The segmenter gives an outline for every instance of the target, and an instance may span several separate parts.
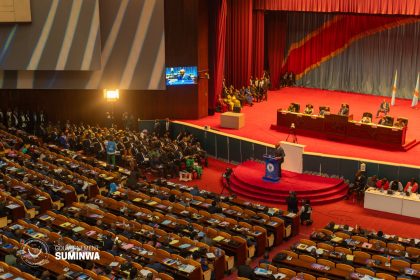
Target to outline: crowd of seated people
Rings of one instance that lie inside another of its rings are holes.
[[[368,188],[372,188],[385,191],[389,190],[395,192],[403,192],[409,195],[413,193],[416,194],[420,194],[420,190],[418,186],[418,183],[415,178],[411,178],[405,185],[398,179],[390,181],[385,177],[380,179],[375,175],[370,177],[366,177],[365,172],[359,170],[356,174],[353,183],[349,187],[347,198],[354,194],[360,201],[360,199]]]
[[[312,232],[309,239],[302,238],[288,249],[282,250],[271,259],[267,256],[263,258],[255,268],[245,265],[238,268],[238,279],[307,279],[311,280],[340,279],[384,279],[388,280],[407,279],[418,279],[420,275],[420,241],[414,237],[408,238],[384,233],[380,230],[368,230],[357,225],[353,227],[346,225],[341,225],[331,222],[325,227]]]
[[[120,168],[109,170],[108,166],[103,164],[104,155],[96,152],[89,153],[83,149],[83,132],[68,122],[65,127],[72,135],[64,133],[55,126],[48,125],[48,133],[36,137],[20,129],[10,128],[6,131],[0,129],[0,142],[2,146],[0,162],[0,220],[5,217],[0,234],[3,245],[11,250],[6,252],[12,255],[23,248],[22,242],[31,238],[41,239],[48,244],[70,244],[76,246],[96,246],[101,258],[93,261],[58,261],[53,256],[53,251],[46,254],[50,263],[33,268],[16,257],[17,263],[8,260],[3,266],[18,277],[28,274],[45,279],[59,279],[72,278],[72,275],[89,276],[93,279],[146,279],[143,274],[153,274],[154,278],[169,279],[221,279],[225,272],[245,263],[246,259],[261,256],[268,249],[280,244],[283,238],[297,233],[298,215],[291,218],[286,211],[244,201],[233,195],[226,196],[169,182],[164,179],[145,181],[136,167],[130,172]],[[90,127],[95,137],[99,137],[108,132],[118,134],[117,130]],[[143,130],[144,136],[135,135],[145,141],[160,141],[166,137],[148,136]],[[182,145],[182,139],[188,143],[189,134],[183,131],[178,137],[176,145]],[[181,271],[188,265],[192,266],[193,272]],[[67,141],[69,137],[77,141]]]
[[[268,95],[268,90],[270,86],[270,78],[268,72],[265,70],[262,78],[256,78],[250,77],[249,85],[247,87],[243,86],[243,87],[239,89],[235,89],[233,85],[229,86],[231,87],[226,86],[225,80],[223,80],[222,94],[219,97],[217,106],[219,112],[234,111],[239,112],[243,106],[248,105],[253,106],[254,102],[260,102],[267,99]]]
[[[408,125],[408,121],[406,118],[400,117],[395,120],[394,117],[388,115],[389,110],[389,104],[384,100],[381,104],[379,111],[378,109],[377,118],[382,114],[381,118],[379,119],[378,124],[385,126],[395,127],[402,128]],[[346,116],[350,116],[350,107],[347,103],[342,103],[336,115]],[[373,115],[369,112],[364,112],[359,122],[361,123],[372,124],[373,122]],[[292,102],[287,109],[288,112],[299,113],[301,112],[299,103]],[[309,103],[310,104],[306,104],[303,114],[308,115],[317,115],[314,109],[314,105]],[[331,113],[331,110],[329,106],[319,106],[318,116],[324,116]],[[387,103],[388,105],[382,105]],[[384,107],[385,109],[381,108]]]
[[[207,157],[206,152],[202,149],[199,141],[191,134],[186,131],[180,132],[175,139],[171,139],[164,126],[156,125],[153,132],[145,130],[138,132],[134,130],[118,130],[115,128],[110,128],[80,124],[81,125],[72,124],[68,121],[64,124],[55,124],[49,123],[38,130],[37,135],[43,142],[55,144],[63,148],[72,150],[83,151],[85,155],[94,156],[102,160],[106,160],[111,164],[115,164],[115,160],[120,165],[124,165],[132,169],[136,166],[155,171],[162,176],[177,177],[179,170],[187,170],[193,173],[194,177],[201,177],[202,173],[202,169],[207,163]],[[112,158],[112,162],[108,154],[109,142],[113,142],[115,146]],[[23,129],[19,124],[18,129]]]
[[[390,190],[400,192],[406,192],[410,194],[413,193],[418,193],[420,194],[418,186],[418,182],[413,178],[410,179],[405,185],[397,179],[390,181],[385,177],[381,179],[378,179],[377,176],[373,176],[368,178],[367,186],[370,187],[380,189],[385,191]]]

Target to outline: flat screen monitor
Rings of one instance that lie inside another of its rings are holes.
[[[167,67],[166,70],[166,85],[169,86],[177,86],[188,85],[197,84],[197,74],[198,76],[197,67],[195,66],[187,66],[183,67]]]

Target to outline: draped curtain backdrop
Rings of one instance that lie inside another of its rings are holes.
[[[253,68],[252,75],[255,77],[261,77],[263,73],[264,69],[264,58],[265,24],[264,22],[265,18],[264,11],[259,10],[255,10],[253,14]]]
[[[224,75],[225,62],[226,40],[226,28],[227,6],[227,0],[215,0],[210,2],[214,9],[210,9],[216,12],[210,16],[213,18],[212,27],[212,31],[210,38],[210,42],[216,47],[210,48],[212,53],[213,69],[212,73],[213,81],[211,85],[211,89],[213,89],[209,91],[209,109],[213,110],[216,108],[216,104],[218,97],[222,91],[222,86]]]
[[[286,40],[286,19],[285,14],[277,12],[270,13],[266,16],[267,40],[267,47],[268,65],[271,77],[272,88],[278,88],[281,73],[281,69],[284,61],[284,57]]]
[[[312,13],[290,13],[276,12],[274,14],[283,15],[287,23],[287,49],[285,61],[270,54],[271,47],[270,39],[277,40],[277,44],[283,44],[283,38],[273,38],[281,32],[271,31],[268,37],[269,61],[273,79],[277,76],[277,69],[281,64],[280,76],[285,72],[292,72],[296,74],[297,84],[299,86],[383,95],[390,95],[395,69],[399,74],[397,85],[397,97],[411,98],[415,85],[417,74],[420,69],[420,41],[415,39],[420,37],[420,17],[369,15],[352,15]],[[274,30],[273,23],[280,29],[285,24],[268,19],[270,30]],[[278,48],[274,47],[274,51]]]
[[[228,0],[227,4],[226,46],[226,58],[225,75],[227,82],[232,84],[237,88],[247,85],[252,72],[252,59],[253,19],[253,0]]]
[[[360,13],[365,14],[389,14],[394,15],[398,14],[403,15],[420,15],[420,0],[280,0],[255,0],[255,9],[264,10],[287,11],[322,12]]]
[[[283,71],[291,70],[301,72],[297,84],[304,86],[346,90],[386,95],[394,73],[398,68],[400,76],[398,83],[400,95],[409,97],[413,73],[418,72],[418,44],[419,33],[416,19],[407,16],[420,16],[420,0],[215,0],[210,2],[215,10],[213,18],[214,31],[210,40],[212,45],[212,72],[214,77],[209,96],[209,105],[212,110],[215,106],[217,96],[221,93],[223,76],[228,84],[232,84],[236,87],[247,85],[251,75],[260,76],[264,68],[268,66],[271,76],[273,87],[278,87],[279,78]],[[385,16],[381,15],[398,15],[400,18]],[[320,27],[322,32],[318,35]]]

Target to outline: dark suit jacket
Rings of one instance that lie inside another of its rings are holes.
[[[284,161],[285,154],[284,150],[280,145],[275,151],[275,157],[279,157],[281,158],[280,162],[283,163]]]
[[[240,265],[238,268],[238,274],[237,272],[238,277],[244,277],[250,279],[255,279],[255,275],[254,270],[250,267],[246,265]]]

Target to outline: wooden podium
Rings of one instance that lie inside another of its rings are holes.
[[[276,182],[279,181],[279,175],[278,177],[279,171],[279,163],[274,156],[270,155],[264,155],[263,157],[265,161],[265,175],[263,178],[263,180],[272,182]]]
[[[224,128],[238,129],[242,128],[245,124],[245,117],[243,113],[226,112],[226,113],[221,114],[220,121],[220,126]]]
[[[283,141],[279,142],[285,153],[285,160],[283,164],[283,169],[286,170],[298,173],[303,173],[303,156],[305,145],[302,145],[294,143]]]

